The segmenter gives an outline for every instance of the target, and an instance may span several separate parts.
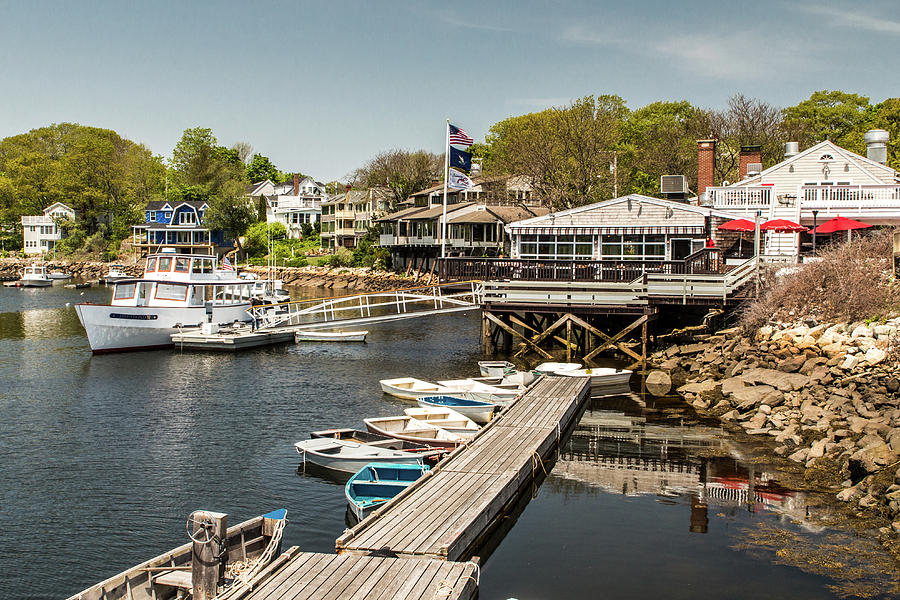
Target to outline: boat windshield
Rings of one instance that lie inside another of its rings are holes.
[[[214,266],[212,258],[196,258],[192,260],[192,273],[213,273]]]

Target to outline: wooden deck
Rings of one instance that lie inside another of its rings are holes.
[[[577,417],[589,395],[590,389],[588,378],[560,377],[544,377],[467,445],[459,448],[424,477],[337,540],[335,549],[340,553],[409,557],[428,557],[451,561],[462,560],[497,523],[498,519],[515,501],[533,480],[536,473],[546,471],[546,463],[568,428]]]
[[[405,559],[295,552],[289,551],[291,559],[251,591],[240,596],[245,600],[279,600],[283,598],[294,600],[330,600],[345,599],[390,600],[417,599],[468,600],[477,598],[478,568],[474,562],[456,563],[425,559]]]

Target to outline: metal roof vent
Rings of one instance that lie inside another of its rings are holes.
[[[784,143],[784,158],[787,159],[793,157],[799,153],[799,142],[792,141]]]
[[[689,192],[687,177],[683,175],[662,175],[660,181],[660,190],[662,194],[685,194]]]
[[[875,162],[882,164],[887,164],[887,145],[890,135],[888,131],[881,129],[868,130],[864,135],[864,140],[867,146],[867,158]]]

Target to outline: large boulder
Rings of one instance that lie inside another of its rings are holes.
[[[763,384],[776,388],[781,391],[791,391],[803,388],[809,384],[809,377],[798,373],[787,373],[774,369],[758,368],[749,369],[741,374],[740,378],[749,383],[756,384]]]
[[[737,389],[732,392],[732,399],[738,410],[745,410],[765,404],[771,406],[779,405],[783,400],[783,393],[771,386],[760,385],[758,386],[747,386],[743,388]]]

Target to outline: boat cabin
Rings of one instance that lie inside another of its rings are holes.
[[[111,304],[119,306],[142,306],[175,307],[208,306],[242,303],[249,303],[254,282],[237,278],[233,270],[218,270],[217,258],[212,255],[187,255],[164,251],[150,256],[146,259],[144,274],[140,279],[132,278],[116,281]]]

